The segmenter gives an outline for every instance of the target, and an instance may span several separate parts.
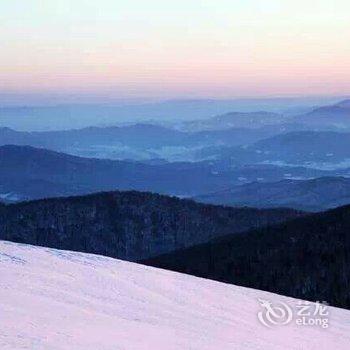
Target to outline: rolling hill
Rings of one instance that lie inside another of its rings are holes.
[[[129,190],[148,191],[184,197],[190,197],[206,193],[219,191],[231,186],[254,181],[262,177],[266,181],[277,181],[290,176],[305,177],[309,178],[329,175],[327,172],[303,168],[278,167],[266,165],[235,167],[222,167],[210,162],[203,162],[193,163],[187,162],[167,163],[157,162],[153,165],[127,161],[118,161],[83,158],[32,147],[11,145],[0,147],[0,192],[1,198],[11,198],[15,200],[26,200],[60,196],[79,195],[100,191],[123,190]]]
[[[229,189],[205,195],[199,196],[193,198],[198,202],[239,207],[245,206],[261,208],[285,207],[308,211],[320,211],[333,208],[344,205],[350,204],[350,179],[341,177],[326,177],[309,180],[284,180],[272,183],[255,182],[233,187]]]
[[[234,164],[271,164],[285,166],[300,166],[318,169],[331,170],[350,167],[350,132],[316,131],[295,131],[274,136],[258,141],[254,144],[235,147],[208,148],[207,150],[201,150],[201,157],[211,157],[217,160],[224,160],[229,161]]]
[[[157,125],[147,124],[137,124],[120,127],[91,127],[82,129],[59,131],[37,132],[22,132],[13,130],[9,128],[0,128],[0,146],[9,145],[29,146],[43,148],[78,156],[96,158],[144,160],[159,158],[170,160],[191,160],[198,149],[211,146],[234,146],[250,144],[268,137],[284,132],[284,127],[270,127],[254,129],[246,128],[230,128],[223,130],[213,130],[193,132],[184,132]]]
[[[148,193],[132,192],[111,192],[94,194],[86,196],[50,199],[0,206],[0,238],[17,242],[46,246],[61,249],[67,249],[99,254],[135,261],[208,241],[212,238],[284,221],[304,214],[290,209],[277,209],[263,210],[243,208],[239,209],[200,204],[193,201],[175,198]]]
[[[233,112],[227,113],[213,117],[208,119],[192,121],[183,124],[182,129],[189,131],[219,130],[223,130],[233,128],[247,128],[254,129],[269,125],[279,124],[283,122],[286,118],[282,115],[277,113],[262,111],[258,111],[256,112]]]
[[[316,108],[310,112],[296,117],[293,119],[297,122],[300,122],[317,128],[323,126],[336,127],[340,129],[345,129],[350,130],[350,100],[348,99],[335,104],[322,107]]]
[[[274,226],[270,226],[253,231],[212,240],[211,242],[150,259],[143,262],[149,265],[228,283],[259,289],[312,301],[325,301],[334,306],[350,309],[350,206],[345,206],[321,213],[311,215],[293,220]]]

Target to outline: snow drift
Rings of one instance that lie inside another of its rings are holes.
[[[294,323],[268,328],[259,323],[257,315],[261,308],[258,297],[276,303],[282,301],[292,306],[296,300],[269,293],[216,282],[95,255],[36,247],[0,241],[0,349],[121,349],[125,350],[218,349],[263,349],[319,349],[348,349],[350,342],[350,311],[330,307],[329,328],[325,329],[315,326],[298,326]]]

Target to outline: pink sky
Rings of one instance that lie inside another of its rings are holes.
[[[300,0],[287,0],[281,5],[274,2],[253,0],[241,1],[220,0],[216,2],[207,1],[181,0],[175,4],[152,0],[146,3],[140,0],[132,0],[125,5],[111,0],[93,2],[84,0],[52,2],[29,0],[24,4],[18,0],[14,0],[9,4],[0,4],[0,10],[4,18],[0,35],[2,50],[0,61],[0,92],[79,93],[114,94],[119,97],[226,97],[282,95],[344,95],[350,93],[350,3],[344,0],[329,1],[319,0],[317,5],[311,6]]]

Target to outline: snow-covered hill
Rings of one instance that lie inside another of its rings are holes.
[[[350,342],[350,311],[330,307],[329,328],[324,329],[319,326],[301,326],[292,321],[287,325],[278,325],[268,328],[260,323],[257,316],[262,309],[258,299],[268,300],[274,304],[285,302],[293,309],[298,301],[269,293],[215,282],[100,256],[17,244],[0,241],[0,349],[93,349],[134,350],[141,349],[154,350],[189,349],[193,350],[278,349],[319,349],[348,349]]]

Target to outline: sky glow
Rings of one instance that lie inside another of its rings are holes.
[[[244,0],[179,0],[175,1],[157,0],[49,0],[5,0],[0,2],[0,92],[15,93],[47,93],[82,94],[86,93],[128,98],[141,97],[207,97],[228,98],[246,96],[296,95],[344,95],[350,93],[350,2],[346,0],[318,0],[313,2],[297,0],[272,1]]]

